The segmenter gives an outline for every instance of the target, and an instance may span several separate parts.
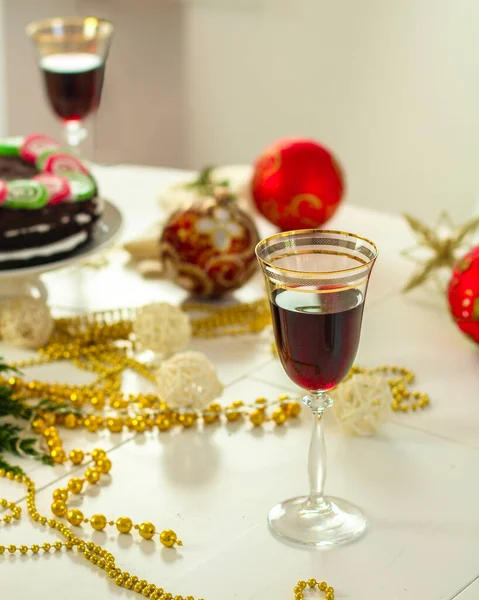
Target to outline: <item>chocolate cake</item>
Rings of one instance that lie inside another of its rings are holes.
[[[23,138],[9,138],[0,140],[0,270],[43,264],[63,258],[89,241],[94,231],[95,224],[102,213],[102,202],[98,195],[96,182],[84,164],[77,158],[60,149],[60,145],[49,137],[41,135],[33,135]]]

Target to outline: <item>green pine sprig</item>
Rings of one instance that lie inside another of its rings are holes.
[[[212,195],[216,187],[229,188],[230,184],[229,180],[217,181],[213,181],[212,175],[215,167],[209,166],[201,170],[197,178],[191,182],[184,184],[185,189],[193,189],[206,196]]]
[[[19,466],[11,464],[4,459],[3,455],[0,454],[0,469],[6,470],[4,471],[7,472],[13,472],[14,475],[25,475],[24,471]]]
[[[19,419],[30,419],[33,413],[33,409],[27,405],[22,401],[12,397],[12,389],[7,385],[0,385],[0,418],[7,416]]]
[[[4,454],[8,453],[17,456],[27,455],[46,464],[53,464],[51,458],[37,449],[38,439],[34,437],[25,437],[21,434],[29,427],[29,421],[40,406],[45,411],[47,406],[51,407],[51,402],[46,400],[40,402],[35,406],[28,405],[25,400],[14,398],[12,388],[7,382],[0,386],[0,419],[8,417],[8,421],[0,422],[0,468],[23,475],[23,470],[18,466],[12,465],[5,459]],[[0,358],[0,373],[17,372],[13,369]]]
[[[45,464],[53,464],[50,457],[37,450],[36,446],[38,441],[37,438],[31,437],[26,438],[21,435],[23,428],[18,425],[8,422],[4,423],[0,423],[0,452],[7,452],[17,456],[26,455],[41,461]]]

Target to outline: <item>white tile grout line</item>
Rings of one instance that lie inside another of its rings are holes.
[[[479,451],[479,446],[475,446],[456,439],[454,439],[440,433],[429,431],[425,429],[414,424],[402,423],[394,418],[389,421],[396,425],[402,426],[419,432],[433,436],[448,442],[457,444],[466,448],[473,449],[471,450]]]
[[[475,446],[439,433],[434,432],[418,426],[414,424],[405,423],[401,422],[399,417],[393,417],[388,421],[394,424],[418,431],[419,432],[433,436],[448,442],[453,443],[475,450],[479,450],[479,446]],[[284,393],[289,392],[292,394],[296,393],[298,398],[302,396],[293,387],[283,386],[277,383],[275,383],[254,375],[254,370],[248,376],[249,380],[254,380],[263,383],[268,384],[276,388],[284,390]]]
[[[264,367],[274,360],[274,357],[270,357],[263,362],[254,366],[252,369],[247,371],[225,385],[225,389],[237,383],[243,379],[249,378],[254,379],[251,375],[258,370]],[[269,382],[264,382],[267,383]]]
[[[475,578],[471,580],[464,586],[455,594],[449,598],[449,600],[453,600],[457,598],[465,591],[469,588],[476,582],[479,580],[479,575],[475,577]]]
[[[392,418],[388,421],[395,425],[416,431],[423,434],[451,443],[456,444],[468,449],[475,451],[479,451],[479,447],[451,438],[441,434],[424,429],[413,424],[399,422],[400,419]],[[247,379],[267,384],[280,390],[286,390],[293,394],[296,392],[291,388],[286,388],[270,381],[267,381],[258,377],[251,376]],[[300,398],[299,394],[296,398]]]

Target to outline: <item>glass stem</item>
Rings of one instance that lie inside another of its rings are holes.
[[[71,150],[75,151],[81,143],[85,138],[87,134],[86,130],[83,126],[81,121],[77,120],[72,120],[70,121],[66,121],[64,126],[65,128],[65,138],[68,145]]]
[[[327,472],[326,449],[325,444],[323,416],[324,410],[332,405],[332,400],[328,395],[317,392],[308,397],[308,404],[312,410],[313,421],[308,463],[308,472],[310,489],[310,493],[308,503],[310,508],[319,509],[326,508],[327,505],[324,499],[324,490]]]

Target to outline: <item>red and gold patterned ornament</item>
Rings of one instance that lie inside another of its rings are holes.
[[[459,328],[469,337],[479,344],[479,245],[470,251],[465,257],[458,262],[454,268],[452,278],[449,285],[448,292],[449,307],[452,315]]]
[[[252,184],[252,195],[258,209],[268,220],[279,227],[284,231],[296,229],[319,227],[333,216],[341,201],[344,191],[344,177],[334,156],[326,149],[314,141],[306,139],[284,139],[275,143],[264,151],[255,163]]]
[[[249,216],[239,208],[231,195],[225,189],[216,191],[212,196],[199,198],[184,208],[173,213],[167,222],[160,238],[160,259],[163,264],[165,275],[193,294],[204,297],[215,297],[232,291],[243,285],[251,276],[256,268],[255,247],[259,240],[257,229]]]

